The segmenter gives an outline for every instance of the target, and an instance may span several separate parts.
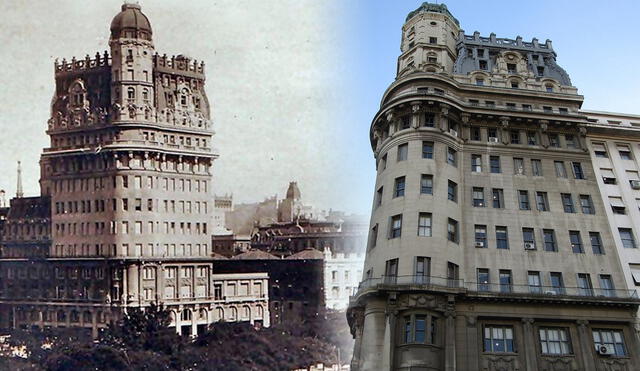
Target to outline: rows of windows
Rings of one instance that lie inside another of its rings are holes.
[[[538,337],[541,353],[544,355],[570,355],[574,354],[569,328],[565,327],[552,327],[542,326],[538,328]],[[514,327],[510,325],[485,325],[483,329],[483,348],[484,352],[497,353],[517,353]],[[612,355],[619,356],[626,356],[627,352],[623,332],[615,329],[592,328],[593,345],[598,349],[603,346],[610,350]]]
[[[204,138],[186,136],[180,135],[176,136],[176,135],[163,134],[161,138],[159,132],[156,138],[156,133],[156,132],[143,131],[142,134],[144,140],[147,140],[152,142],[156,142],[156,140],[161,143],[170,144],[176,145],[177,144],[185,146],[207,147],[207,140]]]
[[[622,144],[616,144],[617,153],[622,160],[633,161],[634,159],[630,145]],[[595,143],[594,141],[593,146],[595,157],[602,158],[610,158],[605,143]]]
[[[107,210],[119,211],[119,209],[123,211],[146,211],[157,212],[162,210],[166,213],[176,213],[189,214],[193,213],[198,214],[208,214],[208,203],[204,201],[166,200],[134,198],[132,199],[127,198],[119,199],[114,199],[108,200],[85,200],[63,201],[55,202],[54,214],[59,214],[103,212]]]
[[[108,188],[110,185],[112,189],[122,188],[145,189],[159,189],[167,191],[190,192],[208,192],[208,180],[196,180],[180,178],[152,176],[137,176],[121,175],[121,176],[81,178],[59,180],[53,181],[53,189],[55,193],[83,191],[95,191]]]
[[[34,267],[7,267],[6,270],[0,270],[0,278],[12,279],[16,278],[21,279],[31,278],[32,279],[51,279],[49,278],[63,279],[67,278],[76,280],[80,278],[87,279],[104,279],[105,273],[105,269],[101,267],[86,268],[74,267],[55,267],[52,274],[51,268],[43,267],[39,269]]]
[[[156,233],[191,235],[189,234],[202,235],[207,235],[207,222],[163,222],[161,229],[159,221],[150,221],[146,222],[138,221],[123,221],[119,222],[115,221],[101,222],[93,222],[55,223],[54,232],[54,236],[70,236],[74,235],[83,236],[112,234],[151,234]]]
[[[208,244],[166,244],[152,243],[144,244],[140,243],[134,244],[121,244],[118,252],[118,245],[114,244],[82,244],[56,244],[52,246],[54,256],[62,257],[67,256],[161,256],[166,257],[201,256],[210,254],[209,248]]]

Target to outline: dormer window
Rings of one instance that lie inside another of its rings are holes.
[[[538,66],[537,68],[537,72],[538,76],[543,76],[544,74],[544,67],[542,66]]]
[[[481,86],[485,85],[484,84],[484,79],[478,78],[476,80],[476,85]]]
[[[437,37],[430,37],[429,39],[429,43],[432,44],[437,44]]]
[[[547,92],[551,92],[555,91],[553,89],[553,85],[549,84],[546,84],[545,87]]]
[[[487,63],[488,62],[484,60],[480,60],[479,63],[479,69],[482,70],[487,70],[488,68]]]
[[[484,57],[484,49],[477,49],[477,53],[478,57],[482,57],[480,58]]]
[[[511,88],[516,89],[520,88],[519,87],[519,86],[518,82],[512,81],[511,84]]]
[[[508,63],[507,66],[508,73],[516,74],[517,70],[516,64],[512,63]]]
[[[433,56],[430,56],[427,58],[429,63],[437,63],[437,57]]]

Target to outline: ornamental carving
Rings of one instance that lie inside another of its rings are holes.
[[[400,306],[407,307],[415,307],[428,308],[432,309],[437,308],[437,298],[432,295],[417,294],[415,295],[406,295],[402,296],[399,302]]]
[[[599,370],[608,371],[631,371],[635,369],[629,365],[629,361],[625,359],[620,359],[612,358],[610,359],[600,359],[600,365]]]
[[[541,363],[541,371],[578,371],[577,365],[573,357],[550,357],[548,358],[542,358]]]
[[[520,369],[518,366],[517,358],[513,357],[501,356],[488,356],[485,358],[486,362],[486,366],[481,370],[486,371],[519,371]]]

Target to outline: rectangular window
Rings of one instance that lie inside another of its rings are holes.
[[[627,354],[622,330],[593,329],[592,331],[594,342],[595,347],[599,349],[604,346],[606,350],[617,356],[626,356]]]
[[[429,237],[432,235],[432,218],[430,213],[419,213],[418,228],[418,236],[422,236]]]
[[[504,206],[504,202],[503,191],[504,190],[495,188],[493,189],[492,190],[492,198],[493,208],[503,208]]]
[[[447,163],[453,166],[457,166],[457,152],[453,149],[450,147],[448,147],[447,150]]]
[[[423,174],[421,175],[420,192],[422,194],[433,194],[433,175]]]
[[[601,294],[606,297],[615,297],[615,289],[611,275],[603,274],[599,275],[600,280]]]
[[[390,238],[397,238],[401,237],[402,219],[402,215],[400,214],[392,217],[391,218]]]
[[[448,180],[448,200],[450,200],[454,202],[457,202],[457,184],[454,182],[450,180]]]
[[[472,190],[473,206],[476,207],[485,207],[484,189],[481,187],[473,187]]]
[[[485,326],[483,340],[484,352],[499,353],[512,353],[516,352],[514,338],[513,326]]]
[[[588,195],[580,195],[579,198],[582,211],[585,214],[595,214],[595,213],[592,201],[590,196]]]
[[[561,196],[563,207],[565,213],[575,213],[574,204],[573,205],[572,195],[570,194],[562,193]]]
[[[486,225],[475,225],[474,230],[475,242],[475,246],[481,248],[487,248],[487,229]]]
[[[529,291],[532,293],[538,294],[542,293],[542,288],[541,284],[540,273],[536,271],[529,271],[527,276],[528,278]]]
[[[476,141],[480,141],[481,139],[481,132],[479,127],[472,127],[471,130],[471,140]],[[476,100],[476,104],[477,106],[477,102]]]
[[[565,135],[565,141],[568,149],[569,148],[575,149],[577,148],[577,144],[575,138],[575,136],[568,134]]]
[[[579,290],[579,294],[582,296],[593,296],[593,287],[591,282],[590,275],[585,273],[578,273],[577,276],[577,281]]]
[[[387,161],[387,154],[384,154],[382,157],[378,166],[380,171],[381,171],[385,170]]]
[[[569,231],[570,241],[573,253],[584,253],[584,251],[581,240],[580,233],[579,231]]]
[[[491,173],[501,173],[501,168],[500,157],[498,156],[490,156],[490,169]]]
[[[377,224],[372,228],[371,233],[370,249],[375,248],[376,244],[377,244],[378,228],[378,224]]]
[[[380,206],[382,204],[383,194],[383,187],[381,187],[377,190],[376,195],[376,206]]]
[[[532,175],[535,176],[543,176],[543,173],[541,160],[537,159],[533,159],[531,160],[532,170]]]
[[[536,198],[537,210],[540,211],[549,211],[549,207],[547,193],[545,192],[536,192]]]
[[[558,252],[555,234],[554,230],[550,229],[543,229],[544,250],[546,251],[553,252]]]
[[[585,179],[585,178],[582,167],[580,162],[572,162],[572,166],[575,179]]]
[[[415,283],[421,284],[425,284],[429,282],[430,270],[430,257],[422,257],[418,256],[416,257],[415,272]]]
[[[520,144],[520,132],[516,130],[512,130],[510,133],[510,138],[511,144]]]
[[[477,269],[477,281],[478,291],[490,291],[490,283],[489,270],[484,268],[481,268]]]
[[[432,44],[437,44],[437,37],[429,37],[429,43]]]
[[[434,144],[433,142],[423,141],[422,144],[422,158],[427,159],[433,159],[434,148]]]
[[[471,157],[471,171],[474,172],[482,172],[482,156],[477,154],[472,154]]]
[[[531,250],[535,249],[535,236],[533,228],[522,228],[522,232],[524,245],[524,249]]]
[[[398,264],[398,260],[397,258],[395,259],[391,259],[386,261],[385,274],[385,283],[391,284],[395,284],[397,281]]]
[[[561,272],[550,272],[550,282],[553,289],[554,294],[563,295],[565,294],[564,284],[562,274]]]
[[[397,149],[397,161],[402,161],[407,160],[408,152],[408,143],[404,143],[404,144],[399,145]]]
[[[593,143],[593,148],[595,156],[595,157],[602,158],[608,158],[608,154],[604,143]]]
[[[394,198],[397,197],[403,197],[405,192],[405,177],[403,176],[395,179],[394,192]]]
[[[560,144],[558,134],[548,134],[550,145],[551,147],[558,148],[560,147]]]
[[[568,355],[572,354],[571,343],[569,339],[568,330],[564,328],[559,328],[541,327],[539,330],[540,345],[542,354],[555,355]]]
[[[589,232],[589,240],[591,240],[591,248],[593,251],[593,253],[599,255],[604,254],[604,251],[602,247],[602,240],[600,237],[600,233],[596,232]]]
[[[615,184],[617,183],[615,175],[612,169],[601,168],[600,170],[603,181],[606,184]]]
[[[536,132],[530,131],[528,131],[527,134],[527,144],[532,146],[536,146],[538,143],[537,136]]]
[[[622,215],[626,214],[626,207],[621,197],[614,197],[610,196],[609,198],[609,202],[611,206],[611,208],[614,214],[618,214]]]
[[[500,292],[507,293],[512,292],[512,274],[511,270],[500,270],[499,272],[499,276]]]
[[[495,128],[488,128],[488,141],[491,142],[495,143],[499,142],[498,133],[497,129]]]
[[[447,229],[447,236],[448,240],[453,242],[458,243],[458,235],[459,237],[458,228],[458,223],[455,219],[448,218]]]
[[[495,227],[496,231],[496,240],[497,246],[495,246],[499,249],[509,249],[508,238],[508,231],[506,226],[497,226]]]
[[[617,148],[621,159],[626,160],[633,160],[633,159],[630,148],[626,145],[618,145]]]
[[[632,229],[628,228],[618,228],[620,237],[624,248],[635,248],[637,247],[635,241],[635,240]]]
[[[530,210],[530,206],[529,199],[528,191],[524,190],[519,190],[518,192],[519,202],[519,206],[520,210]]]
[[[556,174],[557,177],[562,178],[567,178],[567,174],[564,162],[560,161],[554,161],[554,165]]]
[[[424,126],[427,127],[434,127],[435,125],[435,115],[434,113],[426,112],[424,116]]]
[[[514,158],[514,174],[519,175],[524,175],[525,173],[524,160],[521,158]]]

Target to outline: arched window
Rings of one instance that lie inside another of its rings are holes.
[[[91,312],[87,311],[86,311],[84,312],[83,313],[83,321],[86,323],[91,323],[92,321],[92,317]]]
[[[220,307],[218,307],[216,311],[217,313],[217,320],[219,321],[224,320],[224,309]]]
[[[553,92],[554,90],[553,84],[549,83],[545,84],[545,90],[548,92]]]
[[[66,322],[66,313],[64,311],[60,310],[57,313],[57,321],[60,322]]]
[[[191,310],[187,309],[186,309],[182,311],[181,315],[181,319],[184,321],[190,321],[192,318],[192,314]]]
[[[135,98],[135,89],[134,87],[131,87],[127,88],[127,98],[130,100],[134,100]]]
[[[149,99],[149,91],[146,87],[144,90],[143,88],[143,99],[144,101],[148,101]]]
[[[249,306],[245,305],[242,309],[242,318],[245,319],[249,319],[251,314],[251,311]]]
[[[258,305],[256,309],[256,318],[263,318],[264,314],[264,308],[260,305]]]
[[[199,310],[199,319],[204,320],[206,320],[208,318],[208,314],[206,309],[203,308]]]
[[[232,306],[230,313],[229,319],[232,320],[236,320],[237,318],[237,308],[233,307]]]
[[[71,322],[79,322],[80,318],[79,314],[76,310],[72,310],[71,313],[70,318]]]

